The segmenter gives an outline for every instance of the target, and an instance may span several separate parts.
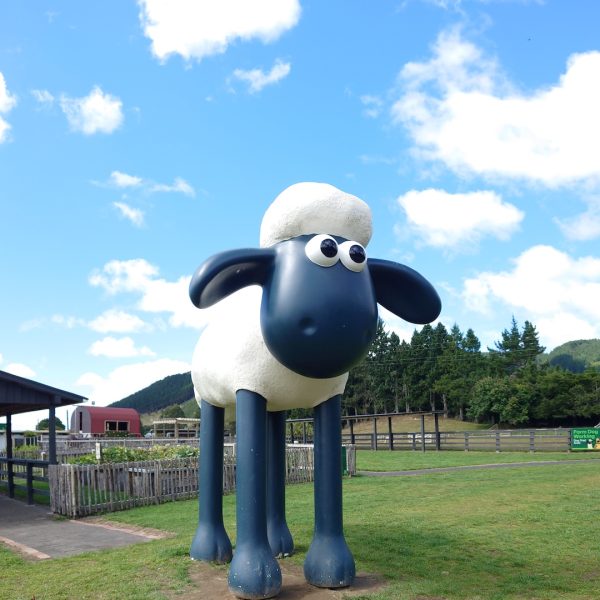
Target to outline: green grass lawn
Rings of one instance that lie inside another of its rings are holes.
[[[389,451],[357,450],[357,469],[365,471],[396,471],[420,469],[439,467],[452,467],[456,466],[522,462],[585,459],[600,459],[600,452],[547,452],[543,453],[517,452],[510,452],[474,451],[470,452],[458,451],[428,451],[424,452],[416,451]]]
[[[497,470],[461,471],[402,478],[353,478],[344,481],[345,530],[359,570],[381,574],[390,584],[382,592],[360,597],[375,600],[565,600],[589,600],[597,597],[600,584],[600,502],[597,495],[600,485],[600,460],[574,464]],[[190,561],[187,555],[197,518],[197,501],[183,501],[110,514],[112,520],[173,531],[177,536],[125,548],[48,561],[28,562],[0,548],[0,597],[13,600],[116,599],[162,599],[187,590]],[[302,562],[310,541],[313,519],[312,485],[289,486],[287,503],[290,526],[299,552],[289,560]],[[224,509],[227,529],[234,538],[235,497],[227,496]]]
[[[36,493],[36,490],[48,491],[49,487],[47,482],[37,481],[33,481],[34,494],[33,501],[38,504],[50,505],[50,497],[42,493]],[[27,496],[27,492],[25,489],[15,488],[14,493],[17,499],[26,500]],[[20,477],[15,473],[14,483],[19,485],[26,486],[26,477]],[[0,493],[8,495],[8,485],[7,481],[0,482]]]

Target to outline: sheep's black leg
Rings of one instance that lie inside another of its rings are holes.
[[[223,479],[223,449],[224,409],[210,404],[202,399],[201,406],[201,419],[199,473],[199,524],[191,546],[190,555],[193,559],[225,563],[230,561],[232,557],[232,546],[224,527],[222,511]]]
[[[276,412],[268,412],[267,434],[267,533],[270,546],[275,557],[283,557],[291,555],[294,547],[293,540],[286,521],[285,512],[286,442],[285,438],[286,410]]]
[[[281,589],[281,573],[279,565],[271,550],[267,535],[266,503],[267,437],[267,421],[266,400],[258,394],[245,390],[237,390],[236,397],[237,447],[236,458],[237,537],[235,552],[230,568],[228,582],[230,591],[239,598],[252,599],[260,599],[274,597]]]
[[[343,532],[341,462],[341,396],[337,395],[316,407],[314,421],[315,451],[315,479],[314,486],[315,508],[315,526],[313,539],[304,563],[304,574],[308,582],[318,587],[337,588],[349,586],[353,583],[355,575],[355,565],[353,557],[346,543]]]

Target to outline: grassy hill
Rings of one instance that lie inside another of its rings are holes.
[[[195,397],[190,372],[169,376],[125,398],[111,404],[112,407],[131,408],[135,408],[140,414],[159,413],[170,405],[182,405]],[[187,416],[186,408],[183,409]]]
[[[489,429],[489,424],[479,424],[451,418],[444,418],[440,416],[438,422],[440,431],[469,431],[474,430]],[[421,424],[419,415],[405,415],[392,417],[392,428],[394,433],[416,432],[420,430]],[[373,420],[357,421],[353,427],[355,433],[373,433]],[[385,434],[388,430],[388,417],[382,417],[377,420],[378,431]],[[434,431],[434,417],[426,414],[425,419],[425,427],[426,431]],[[344,428],[344,433],[350,433],[349,426]]]
[[[583,372],[587,368],[594,368],[600,370],[600,339],[591,339],[587,340],[576,340],[567,342],[553,349],[547,356],[547,361],[550,365],[559,367],[577,373]]]

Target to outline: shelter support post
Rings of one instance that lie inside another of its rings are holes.
[[[8,460],[7,463],[7,476],[9,497],[14,499],[14,475],[12,459],[13,457],[12,423],[12,416],[10,413],[6,415],[6,456]]]
[[[51,405],[49,408],[49,449],[48,447],[49,457],[48,455],[49,464],[57,464],[56,449],[56,427],[55,406]],[[54,400],[60,403],[60,400],[57,396]]]

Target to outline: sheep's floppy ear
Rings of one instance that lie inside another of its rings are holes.
[[[396,315],[409,322],[417,324],[426,324],[435,320],[441,312],[441,300],[432,285],[416,271],[404,265],[380,259],[368,259],[368,267],[375,289],[377,302]]]
[[[190,282],[189,294],[193,304],[199,308],[207,308],[231,294],[247,286],[258,284],[262,285],[266,280],[271,270],[275,255],[275,251],[269,248],[262,249],[243,249],[228,251],[214,255],[208,259],[197,269]]]

